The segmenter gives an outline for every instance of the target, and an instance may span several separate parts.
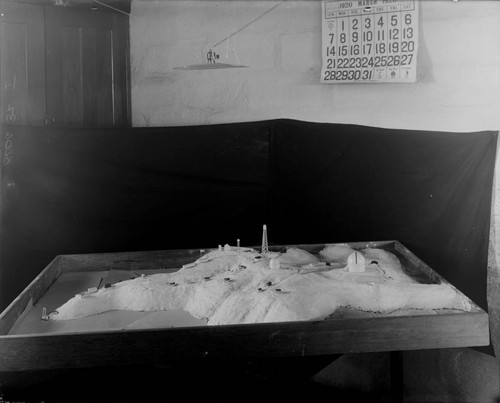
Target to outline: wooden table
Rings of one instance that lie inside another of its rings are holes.
[[[470,300],[473,309],[469,312],[440,310],[425,314],[413,315],[339,318],[316,321],[288,322],[214,326],[196,326],[172,328],[133,329],[109,331],[85,331],[62,333],[8,334],[18,321],[22,319],[30,309],[40,309],[38,303],[60,276],[70,273],[89,273],[108,270],[126,270],[137,274],[143,271],[174,270],[199,258],[200,249],[57,256],[7,308],[0,316],[0,380],[7,389],[16,390],[16,385],[26,385],[26,379],[44,374],[76,372],[80,377],[120,370],[138,380],[141,374],[130,375],[139,368],[150,378],[149,369],[156,368],[177,374],[202,372],[204,377],[219,371],[224,371],[222,378],[235,375],[233,369],[237,367],[245,373],[253,373],[260,379],[272,379],[276,382],[307,379],[342,354],[391,351],[394,365],[400,361],[397,351],[425,349],[480,346],[489,345],[488,314]],[[367,247],[382,248],[395,254],[401,261],[406,272],[423,283],[447,282],[398,241],[352,243],[347,244],[355,249]],[[317,254],[325,244],[310,245],[293,245]],[[117,378],[121,383],[133,382],[122,374]],[[397,378],[401,372],[396,365],[392,375]],[[395,396],[401,392],[396,384],[394,390]],[[275,246],[277,251],[284,246]]]

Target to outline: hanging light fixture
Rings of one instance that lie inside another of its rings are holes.
[[[179,67],[174,67],[173,70],[207,70],[218,69],[233,68],[237,68],[248,67],[243,65],[238,65],[218,62],[219,56],[215,51],[213,46],[207,53],[206,58],[207,56],[207,63],[195,64]]]
[[[211,70],[233,68],[240,68],[249,67],[242,65],[236,64],[222,63],[218,62],[219,58],[219,54],[215,53],[215,48],[221,44],[227,41],[234,36],[251,25],[264,16],[282,4],[279,3],[267,10],[256,18],[251,21],[218,42],[211,46],[206,55],[207,60],[205,63],[186,65],[187,66],[175,67],[172,69],[177,70]]]

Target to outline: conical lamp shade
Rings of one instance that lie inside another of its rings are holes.
[[[173,70],[214,70],[218,69],[239,68],[245,68],[249,66],[240,65],[236,65],[224,63],[203,63],[201,64],[195,64],[178,67],[174,67]]]

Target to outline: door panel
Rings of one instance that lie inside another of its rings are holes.
[[[112,54],[113,50],[112,35],[112,31],[90,28],[82,30],[82,83],[84,83],[82,100],[83,120],[83,126],[92,126],[96,122],[106,126],[110,126],[114,124],[113,85],[114,76]]]
[[[50,98],[52,103],[51,106],[50,114],[57,122],[62,124],[64,119],[73,124],[79,126],[82,122],[82,82],[81,49],[81,29],[72,27],[63,27],[61,40],[62,42],[62,54],[65,56],[60,59],[61,67],[61,80],[58,85],[50,88],[55,94],[52,94]],[[62,96],[61,103],[54,99],[56,93]],[[54,69],[52,72],[58,70]]]
[[[42,125],[46,114],[45,96],[44,30],[44,8],[37,5],[7,2],[1,2],[0,44],[1,100],[1,121],[8,124],[35,125]]]
[[[127,82],[123,79],[117,83],[116,75],[127,78],[127,75],[116,71],[128,69],[128,64],[123,59],[119,61],[114,46],[125,41],[119,37],[127,34],[114,26],[115,16],[111,13],[51,7],[46,8],[47,66],[47,112],[52,120],[52,124],[59,126],[107,127],[114,126],[116,122],[127,121],[128,109],[119,108],[115,106],[121,94],[116,95],[116,86],[127,88]]]

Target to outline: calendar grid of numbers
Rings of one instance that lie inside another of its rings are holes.
[[[418,3],[414,0],[373,0],[351,1],[334,0],[322,2],[322,43],[323,63],[321,75],[321,83],[378,82],[416,82],[416,62],[418,43]]]

